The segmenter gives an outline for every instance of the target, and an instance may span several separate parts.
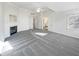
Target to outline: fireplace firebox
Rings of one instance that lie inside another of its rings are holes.
[[[17,26],[13,26],[11,27],[10,28],[10,35],[12,35],[16,33],[17,33]]]

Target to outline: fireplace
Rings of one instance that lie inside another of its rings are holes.
[[[12,35],[16,33],[17,33],[17,26],[13,26],[11,27],[10,28],[10,35]]]

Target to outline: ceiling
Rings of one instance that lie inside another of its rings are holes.
[[[79,8],[79,2],[11,2],[16,5],[17,5],[17,6],[22,8],[26,8],[30,10],[36,10],[38,8],[42,8],[46,7],[56,12],[60,11],[64,11],[76,8]]]

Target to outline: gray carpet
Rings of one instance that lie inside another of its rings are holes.
[[[71,37],[56,33],[47,31],[37,30],[32,30],[34,31],[30,30],[25,31],[19,32],[15,34],[10,37],[7,38],[5,42],[8,41],[13,48],[13,49],[6,51],[1,54],[3,56],[79,56],[79,39],[77,38],[75,38]],[[35,34],[36,32],[47,33],[48,33],[48,34],[44,36],[40,36]]]

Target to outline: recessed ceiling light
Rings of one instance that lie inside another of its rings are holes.
[[[41,10],[39,7],[37,10],[38,14]]]

